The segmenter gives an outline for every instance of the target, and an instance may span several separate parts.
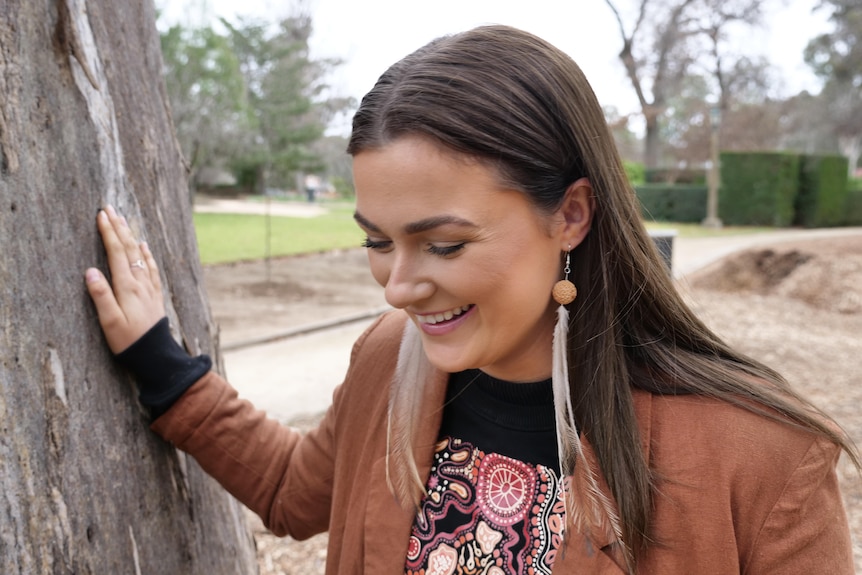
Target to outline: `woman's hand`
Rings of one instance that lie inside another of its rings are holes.
[[[100,323],[112,352],[116,354],[122,352],[141,337],[165,315],[164,303],[158,267],[147,245],[136,241],[125,219],[117,214],[111,206],[98,213],[97,223],[107,254],[114,288],[97,268],[87,268],[85,275],[88,290],[96,306]]]

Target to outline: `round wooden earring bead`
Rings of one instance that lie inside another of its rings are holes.
[[[574,301],[577,295],[577,290],[575,285],[569,280],[560,280],[553,286],[552,295],[554,300],[561,305],[566,305]]]

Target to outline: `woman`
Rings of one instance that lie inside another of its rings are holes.
[[[730,349],[695,317],[677,293],[639,218],[639,210],[593,92],[575,62],[546,42],[516,29],[491,25],[434,41],[391,67],[362,101],[350,140],[357,196],[356,221],[366,233],[371,271],[396,311],[382,316],[356,343],[348,373],[320,427],[304,437],[277,425],[237,397],[204,357],[190,358],[169,338],[156,262],[114,211],[101,212],[98,220],[114,278],[114,290],[97,270],[87,270],[87,281],[110,347],[139,377],[142,401],[155,411],[154,430],[195,456],[204,468],[261,517],[273,532],[301,538],[329,530],[327,573],[662,573],[853,573],[851,547],[834,465],[842,449],[859,465],[855,448],[834,423],[791,391],[778,373]]]

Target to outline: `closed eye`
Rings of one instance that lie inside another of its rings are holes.
[[[428,246],[427,251],[432,254],[443,257],[453,255],[465,247],[466,243],[462,243],[458,244],[444,246],[440,246],[432,244]]]
[[[377,251],[386,251],[391,248],[392,242],[388,241],[373,240],[370,238],[366,237],[362,243],[362,247],[363,247]]]

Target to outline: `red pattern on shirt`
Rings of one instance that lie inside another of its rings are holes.
[[[448,438],[438,443],[426,493],[412,530],[405,570],[407,575],[535,575],[550,574],[553,561],[560,546],[564,519],[564,506],[556,473],[543,465],[533,465],[495,453],[486,453],[468,443]]]

